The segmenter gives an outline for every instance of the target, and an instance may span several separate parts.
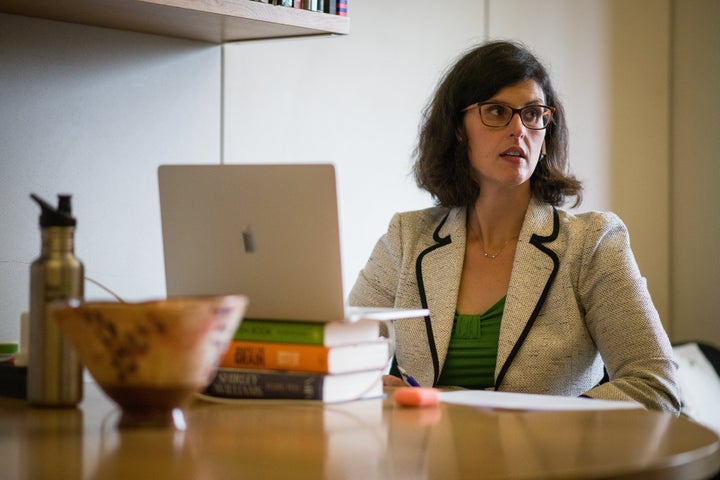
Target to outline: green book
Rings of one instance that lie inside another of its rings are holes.
[[[358,343],[375,340],[379,335],[379,322],[372,320],[363,320],[353,323],[337,321],[333,322],[312,322],[248,319],[243,319],[234,336],[235,340],[257,341],[332,346]]]

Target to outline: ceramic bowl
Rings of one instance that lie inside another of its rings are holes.
[[[208,297],[182,297],[137,303],[68,301],[52,304],[53,317],[76,351],[81,361],[104,392],[121,407],[120,427],[143,426],[173,426],[180,429],[185,428],[182,410],[197,392],[209,384],[220,360],[242,319],[248,300],[242,295]]]

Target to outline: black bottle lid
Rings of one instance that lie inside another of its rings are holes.
[[[58,205],[57,209],[36,195],[31,193],[30,197],[40,205],[42,212],[39,218],[39,223],[42,228],[49,227],[67,227],[76,225],[76,219],[72,217],[71,200],[71,196],[66,194],[58,194]]]

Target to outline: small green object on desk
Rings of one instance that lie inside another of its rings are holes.
[[[7,343],[9,342],[0,343],[0,363],[4,362],[8,362],[12,360],[18,351],[18,344],[13,342]]]

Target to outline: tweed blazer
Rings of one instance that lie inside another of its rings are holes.
[[[678,413],[680,405],[672,348],[631,250],[628,232],[622,221],[612,213],[594,212],[575,214],[531,200],[519,236],[500,331],[495,376],[495,390],[636,401],[648,408]],[[435,385],[443,367],[453,327],[466,241],[466,208],[435,208],[395,214],[387,232],[378,242],[349,295],[349,303],[353,305],[429,308],[430,314],[425,318],[394,321],[395,359],[423,385]],[[605,367],[610,380],[601,384]]]

